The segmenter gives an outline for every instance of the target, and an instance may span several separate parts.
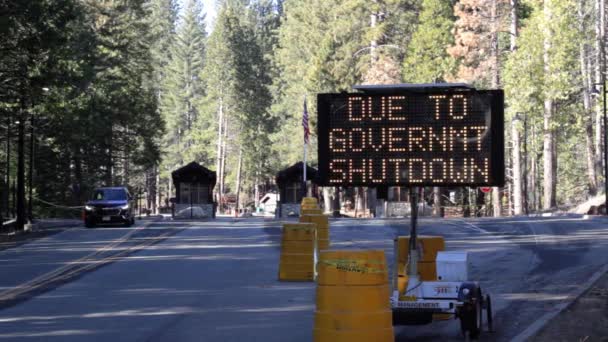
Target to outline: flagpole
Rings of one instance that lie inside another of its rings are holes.
[[[308,196],[307,181],[307,144],[305,141],[304,145],[304,149],[303,168],[303,180],[304,192],[305,196]]]
[[[306,96],[305,94],[304,99],[303,122],[302,122],[304,129],[304,143],[303,150],[304,154],[303,159],[303,193],[305,197],[308,196],[307,177],[307,147],[309,136],[308,120],[308,116],[306,102]]]

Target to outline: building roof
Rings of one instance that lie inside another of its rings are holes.
[[[303,174],[303,162],[297,162],[291,166],[282,170],[277,173],[276,180],[277,185],[295,182],[301,182]],[[307,179],[312,181],[313,183],[317,183],[317,179],[318,173],[317,169],[307,165]]]
[[[174,183],[181,182],[193,182],[195,181],[208,184],[215,185],[216,181],[216,172],[210,170],[194,161],[172,172],[172,178]]]

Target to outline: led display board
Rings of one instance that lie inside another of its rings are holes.
[[[328,186],[374,186],[383,185],[406,186],[502,186],[504,182],[504,96],[502,90],[446,89],[435,88],[426,91],[394,90],[385,92],[325,94],[318,94],[319,183]]]

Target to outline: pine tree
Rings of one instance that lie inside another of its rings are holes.
[[[498,34],[504,24],[503,18],[507,12],[505,8],[507,2],[503,0],[460,0],[454,6],[454,12],[457,19],[454,28],[454,45],[448,48],[449,54],[458,60],[458,69],[455,75],[454,79],[462,82],[473,83],[481,88],[498,87],[500,83],[499,76],[500,69],[499,60]]]
[[[507,62],[504,74],[505,89],[509,107],[509,114],[522,113],[527,116],[529,123],[536,132],[542,132],[542,138],[531,142],[530,151],[542,151],[543,183],[543,208],[548,209],[557,206],[558,162],[567,158],[559,151],[568,144],[563,143],[573,135],[580,136],[583,130],[578,130],[573,123],[574,118],[571,113],[576,110],[568,103],[578,82],[578,74],[577,61],[578,57],[576,13],[570,10],[575,5],[573,1],[546,0],[542,5],[534,6],[532,15],[521,32],[518,42],[519,48],[511,54]],[[560,168],[559,174],[565,174],[567,178],[573,177],[568,173],[575,168],[581,170],[579,165],[570,164],[569,168]],[[576,153],[585,153],[583,149]],[[541,188],[531,184],[536,189]],[[556,127],[563,127],[559,131]]]
[[[165,169],[171,170],[196,158],[197,152],[194,142],[193,129],[199,115],[197,105],[204,95],[203,82],[198,78],[204,66],[204,61],[206,34],[202,6],[199,0],[189,0],[187,4],[170,51],[171,59],[167,67],[164,94],[161,105],[161,110],[167,125],[167,133],[164,138],[164,161]]]
[[[167,72],[168,66],[171,60],[171,48],[175,35],[175,29],[178,11],[176,0],[150,0],[145,4],[146,16],[146,21],[149,27],[148,36],[148,42],[150,51],[153,73],[146,87],[154,89],[158,103],[163,103],[165,87],[167,82]],[[160,165],[156,165],[146,172],[146,185],[149,196],[147,206],[156,212],[156,208],[161,207],[161,171],[164,179],[169,183],[168,170],[162,171]],[[169,187],[167,184],[165,194]],[[159,113],[162,109],[158,106]]]
[[[406,57],[403,64],[403,76],[405,81],[409,83],[428,83],[445,81],[446,75],[452,74],[454,70],[454,60],[447,52],[447,48],[453,44],[453,39],[452,30],[454,23],[454,18],[452,8],[449,2],[441,0],[423,0],[422,7],[422,11],[419,18],[419,23],[408,48]]]
[[[308,94],[309,112],[315,112],[316,107],[314,94],[322,92],[347,91],[362,78],[364,68],[368,68],[369,59],[361,57],[366,51],[357,52],[368,45],[369,41],[363,36],[368,28],[369,13],[356,2],[353,6],[353,1],[343,1],[331,2],[317,0],[305,2],[285,2],[283,22],[279,30],[279,48],[275,54],[281,77],[275,80],[276,102],[272,109],[276,116],[282,118],[279,125],[283,128],[278,134],[273,136],[273,144],[277,154],[283,156],[282,168],[302,159],[302,135],[301,121],[303,97]],[[314,133],[311,137],[310,150],[316,149],[316,141]],[[310,124],[312,133],[316,124],[315,116],[311,116]],[[311,155],[310,160],[314,164],[315,156]]]
[[[256,178],[268,158],[268,154],[264,151],[268,143],[268,135],[275,128],[268,113],[272,98],[269,91],[270,79],[270,69],[263,48],[264,41],[272,45],[272,37],[256,35],[256,28],[260,33],[260,13],[253,12],[241,2],[224,2],[219,11],[214,29],[209,39],[207,62],[203,75],[207,82],[209,90],[205,102],[207,111],[218,116],[213,122],[217,123],[216,162],[218,173],[218,199],[223,195],[226,175],[235,180],[235,189],[241,190],[241,179],[245,184]],[[229,168],[227,160],[228,150],[239,156],[236,163],[243,167]],[[236,174],[229,172],[236,170]]]
[[[172,43],[175,38],[175,27],[177,19],[177,5],[176,0],[148,0],[145,7],[147,19],[146,20],[149,28],[148,35],[148,42],[150,47],[151,61],[154,73],[150,86],[156,90],[159,101],[162,97],[162,86],[165,81],[167,67],[171,59],[171,51]]]

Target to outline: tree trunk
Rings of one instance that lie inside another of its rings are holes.
[[[548,210],[556,207],[555,188],[556,175],[555,154],[555,135],[553,127],[554,100],[549,96],[544,99],[543,130],[543,172],[544,176],[543,181],[543,209]],[[551,74],[551,67],[550,69],[551,58],[550,54],[551,44],[550,39],[552,33],[545,28],[543,47],[543,56],[544,70],[547,75]],[[551,10],[548,3],[545,1],[543,9],[546,22],[551,22],[552,16]]]
[[[163,202],[169,207],[171,207],[171,204],[170,199],[172,196],[172,181],[169,177],[166,182],[166,186],[165,188],[166,192],[165,193],[165,197],[166,197]]]
[[[218,204],[217,211],[220,212],[221,204],[221,199],[222,193],[220,183],[221,185],[222,172],[221,174],[222,156],[222,141],[223,133],[222,135],[223,121],[223,100],[220,96],[219,101],[218,123],[217,148],[216,146],[217,151],[216,168],[218,176],[218,185],[216,188],[216,200]]]
[[[521,147],[520,134],[518,128],[521,121],[518,115],[515,115],[512,121],[511,140],[512,138],[512,155],[513,193],[513,207],[514,215],[522,215],[523,211],[522,189],[521,156],[520,145]]]
[[[323,190],[324,209],[324,213],[328,213],[333,211],[333,198],[336,194],[335,193],[331,187],[323,187],[322,192]]]
[[[236,208],[235,213],[237,217],[239,212],[240,206],[240,200],[241,180],[242,160],[242,149],[239,149],[239,153],[237,170],[236,189]]]
[[[497,0],[492,0],[491,14],[492,26],[491,38],[492,68],[492,87],[496,88],[500,85],[499,61],[499,47],[498,34],[499,28],[498,26],[499,20],[497,20],[498,13],[497,12]]]
[[[604,41],[605,33],[605,9],[604,0],[596,0],[595,6],[595,10],[598,15],[595,28],[596,32],[595,49],[596,54],[595,75],[595,84],[603,84],[604,76],[602,70],[605,63],[602,51],[605,47]],[[603,119],[602,121],[603,114],[601,106],[596,106],[597,110],[596,111],[595,152],[596,170],[602,170],[603,151],[602,147],[603,127]]]
[[[499,65],[499,57],[498,34],[497,6],[497,0],[492,0],[491,14],[492,22],[492,47],[491,51],[492,55],[492,62],[493,66],[492,71],[492,88],[498,88],[500,84]],[[500,187],[493,187],[492,191],[493,209],[493,217],[501,217],[501,204]]]
[[[113,153],[112,138],[112,134],[110,134],[110,138],[109,136],[110,141],[106,163],[106,173],[105,178],[106,186],[112,186],[113,184]]]
[[[583,86],[583,100],[584,114],[583,119],[585,127],[585,144],[586,150],[587,172],[589,193],[594,196],[597,192],[597,181],[595,157],[596,155],[594,150],[593,137],[593,116],[591,106],[591,95],[590,97],[591,86],[588,82],[589,78],[588,76],[589,72],[587,68],[587,51],[585,41],[580,41],[580,63]],[[579,17],[581,20],[581,33],[584,29],[584,25],[582,20],[584,17],[584,10],[582,4],[579,7]]]
[[[512,193],[513,201],[513,209],[514,215],[521,215],[523,212],[523,205],[524,201],[522,194],[522,179],[525,184],[525,180],[522,175],[521,154],[521,143],[520,136],[517,125],[520,120],[516,113],[512,123],[512,176],[513,189]],[[513,52],[517,49],[518,25],[518,0],[510,0],[511,7],[511,11],[510,15],[511,19],[510,26],[510,51]],[[526,165],[523,166],[525,172]]]
[[[10,193],[11,193],[10,188],[10,179],[11,169],[10,165],[11,157],[11,143],[10,145],[11,140],[12,116],[10,111],[7,111],[7,115],[6,138],[6,182],[5,180],[6,186],[6,216],[11,217],[10,209],[11,207],[10,202],[11,198]]]
[[[543,172],[544,176],[543,181],[543,208],[545,210],[554,208],[556,204],[554,189],[555,176],[554,169],[554,133],[552,127],[551,127],[553,115],[553,100],[549,98],[544,101],[543,142]]]
[[[335,187],[334,189],[333,206],[333,216],[335,217],[339,217],[340,215],[341,204],[340,197],[340,191],[339,187]]]
[[[523,133],[524,131],[522,153],[523,157],[523,165],[521,169],[523,172],[522,179],[523,177],[523,203],[525,214],[529,215],[530,202],[529,189],[530,179],[529,175],[530,171],[528,159],[529,152],[528,143],[528,120],[527,116],[524,116],[523,125]]]
[[[469,190],[468,188],[462,188],[463,200],[463,217],[470,217],[471,215],[470,209]]]
[[[76,147],[73,151],[77,151],[74,157],[74,171],[75,183],[78,187],[74,189],[74,196],[75,202],[79,204],[83,202],[82,193],[83,176],[82,169],[82,160],[80,154],[80,148]]]
[[[159,165],[154,166],[155,186],[155,201],[154,210],[155,214],[160,214],[160,207],[162,206],[161,199],[161,189],[160,172]]]
[[[255,211],[260,206],[259,189],[259,176],[257,170],[256,173],[254,181],[254,197]]]
[[[375,64],[378,60],[378,56],[377,49],[378,43],[376,38],[376,34],[374,32],[374,35],[371,40],[370,45],[371,64],[372,68],[373,68]],[[370,18],[370,26],[372,30],[377,26],[378,18],[379,20],[378,15],[379,13],[377,12],[378,0],[372,0],[374,4],[373,9],[373,11]]]
[[[500,187],[493,187],[492,190],[492,208],[493,208],[492,212],[494,217],[501,217],[502,214],[501,201]]]
[[[364,189],[361,187],[357,187],[356,190],[356,201],[355,199],[356,205],[356,210],[357,212],[361,212],[364,211],[365,207],[365,201],[364,203],[363,193]]]
[[[518,27],[518,0],[510,0],[511,9],[510,10],[511,21],[510,24],[510,49],[513,53],[517,47]]]
[[[220,198],[222,198],[225,192],[225,179],[226,157],[226,147],[227,143],[226,142],[227,138],[228,122],[227,117],[224,117],[224,128],[222,142],[221,152],[221,156],[220,161],[221,159],[220,170],[220,181],[219,185],[220,191]]]
[[[129,162],[130,164],[129,157],[129,144],[126,144],[124,148],[123,153],[124,158],[123,165],[124,170],[123,171],[123,182],[121,182],[125,185],[128,185],[130,181],[130,167]],[[129,136],[129,131],[128,126],[125,130],[126,137],[127,136]]]
[[[146,199],[145,204],[147,208],[150,208],[152,204],[152,197],[147,194],[151,194],[152,183],[151,178],[151,170],[147,170],[145,173],[145,184],[144,186],[146,194]]]
[[[438,217],[444,217],[444,212],[442,196],[441,188],[439,187],[433,187],[433,200],[434,204],[433,209],[433,216]]]
[[[537,170],[536,168],[537,164],[537,154],[535,150],[531,152],[527,149],[527,153],[530,157],[530,166],[528,174],[528,193],[530,194],[528,203],[532,210],[535,211],[537,210],[537,180],[536,176]],[[530,141],[535,141],[536,133],[536,128],[534,124],[531,130],[531,134]]]
[[[484,211],[482,211],[483,208],[485,204],[485,193],[483,192],[478,188],[476,192],[477,196],[476,197],[476,217],[480,217],[484,216]]]
[[[377,192],[376,194],[376,189],[368,186],[366,194],[367,209],[369,209],[371,213],[375,212],[376,202]]]

